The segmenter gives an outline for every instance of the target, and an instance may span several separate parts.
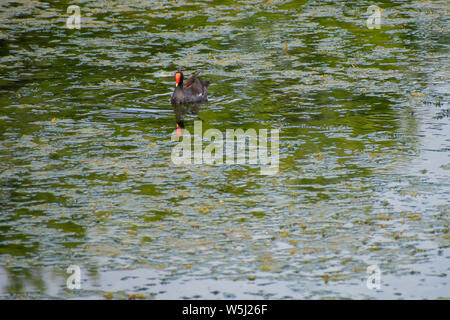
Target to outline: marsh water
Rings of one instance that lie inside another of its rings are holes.
[[[13,1],[0,3],[0,299],[60,298],[239,299],[449,298],[450,138],[449,115],[450,73],[449,39],[450,5],[448,1],[164,1]],[[176,70],[183,70],[186,76],[198,70],[201,79],[210,81],[208,102],[184,117],[185,129],[193,132],[194,121],[201,121],[203,129],[279,129],[279,169],[276,175],[261,175],[259,164],[173,164],[170,153],[177,142],[171,140],[177,121],[170,100]],[[78,4],[81,16],[80,29],[67,29],[68,5]],[[68,266],[77,265],[81,271],[81,289],[67,288]],[[368,6],[381,7],[380,28],[367,28]],[[367,267],[377,265],[380,271],[380,289],[369,289]]]

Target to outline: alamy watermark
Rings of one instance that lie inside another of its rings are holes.
[[[81,18],[80,7],[76,5],[70,5],[67,9],[67,13],[72,15],[67,18],[66,23],[66,27],[69,29],[80,29],[81,27]]]
[[[366,24],[368,29],[380,29],[381,27],[381,8],[375,5],[372,5],[367,8],[367,13],[371,15],[367,18]]]
[[[77,265],[71,265],[67,268],[66,273],[71,275],[67,278],[66,285],[69,290],[80,289],[81,289],[81,268]]]
[[[172,134],[171,140],[178,143],[172,148],[171,159],[174,164],[225,164],[243,164],[247,163],[251,165],[261,164],[261,174],[266,175],[273,175],[278,173],[279,165],[279,129],[270,129],[270,154],[269,156],[268,137],[268,129],[259,129],[258,132],[254,129],[227,129],[224,135],[219,129],[209,129],[202,133],[202,121],[194,121],[194,131],[193,140],[189,131],[184,129],[180,137],[176,130]],[[203,140],[207,139],[210,143],[203,148]],[[248,158],[245,156],[248,152]],[[248,144],[248,151],[246,147]]]
[[[366,283],[368,289],[372,290],[373,289],[379,290],[381,287],[381,273],[380,269],[378,265],[371,265],[367,267],[367,272],[369,276]]]

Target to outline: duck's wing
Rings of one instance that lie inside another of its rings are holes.
[[[191,94],[194,96],[203,95],[204,92],[203,87],[203,83],[197,78],[198,74],[199,73],[193,73],[188,79],[184,81],[183,86],[184,89],[189,89]]]
[[[184,88],[188,88],[192,86],[196,81],[197,79],[198,81],[197,77],[199,73],[198,72],[194,72],[196,73],[191,74],[188,79],[184,80],[183,85]]]

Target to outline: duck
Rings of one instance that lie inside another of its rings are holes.
[[[176,85],[174,90],[170,101],[173,105],[186,104],[194,104],[203,103],[208,101],[207,96],[207,89],[210,83],[209,81],[201,81],[198,77],[198,73],[194,73],[188,77],[186,81],[184,81],[184,74],[180,71],[175,72],[175,79]]]

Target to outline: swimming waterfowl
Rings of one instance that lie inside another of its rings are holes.
[[[193,74],[184,82],[184,74],[180,71],[176,71],[175,76],[176,86],[172,95],[171,100],[171,104],[183,104],[200,103],[207,102],[207,89],[209,85],[209,81],[202,81],[197,78],[198,72]]]

